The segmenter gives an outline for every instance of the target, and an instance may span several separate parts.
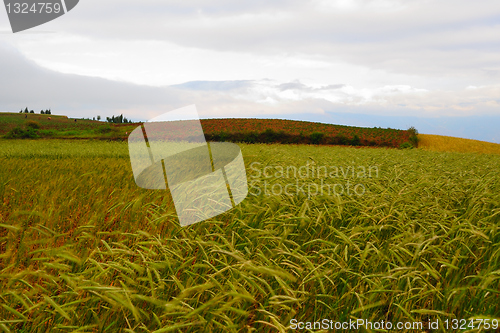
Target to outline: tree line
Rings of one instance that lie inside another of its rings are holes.
[[[122,114],[119,116],[106,117],[107,122],[110,123],[134,123],[130,120],[125,117]],[[19,112],[20,113],[28,113],[35,114],[34,110],[30,110],[29,111],[27,107],[23,110],[22,108]],[[41,114],[51,115],[52,114],[50,109],[46,109],[48,110],[41,110],[40,113]],[[102,116],[97,116],[97,120],[100,121],[101,117]],[[96,117],[93,117],[93,120],[96,120]],[[82,119],[86,119],[90,120],[90,118],[84,118]]]
[[[23,110],[19,111],[19,113],[35,113],[34,110],[30,110],[29,112],[27,107]],[[49,114],[49,115],[51,114],[51,110],[49,109],[45,110],[41,110],[40,113],[41,114]]]
[[[127,119],[125,116],[124,118],[122,113],[120,116],[118,116],[106,117],[107,122],[112,123],[132,123],[132,121]]]

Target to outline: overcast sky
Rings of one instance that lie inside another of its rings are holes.
[[[365,126],[385,126],[376,119],[411,117],[436,120],[443,134],[462,136],[500,142],[496,129],[467,128],[455,130],[457,122],[472,123],[471,118],[500,120],[500,1],[431,0],[284,0],[266,1],[192,0],[176,1],[154,0],[82,0],[74,9],[58,19],[26,31],[12,34],[5,9],[0,11],[0,111],[16,111],[27,106],[36,110],[50,108],[55,112],[77,117],[107,116],[122,113],[130,118],[144,120],[175,108],[195,103],[202,117],[282,117],[338,123],[338,113],[353,125],[363,124],[363,119],[374,119]]]

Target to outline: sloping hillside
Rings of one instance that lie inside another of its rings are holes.
[[[444,151],[455,152],[465,152],[469,153],[471,152],[489,154],[496,154],[500,155],[500,144],[475,140],[445,136],[424,134],[418,134],[419,141],[419,148],[428,150],[446,152]]]
[[[410,145],[411,135],[410,131],[386,128],[368,128],[300,121],[277,119],[251,119],[240,118],[236,119],[202,119],[201,124],[208,141],[224,141],[254,143],[312,144],[387,147],[399,148],[403,144]],[[130,132],[141,123],[129,124],[111,124],[99,121],[80,119],[72,119],[65,116],[16,113],[0,113],[0,136],[8,137],[10,132],[16,128],[20,135],[10,136],[15,138],[23,136],[22,130],[26,130],[30,126],[34,127],[30,135],[24,136],[30,138],[76,138],[126,140]]]
[[[258,142],[268,142],[314,144],[368,146],[399,147],[410,140],[411,132],[404,130],[385,128],[369,128],[337,125],[313,122],[276,119],[262,119],[233,118],[229,119],[202,119],[201,123],[208,141],[229,141],[253,143]]]

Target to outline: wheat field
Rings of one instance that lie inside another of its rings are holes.
[[[183,228],[179,225],[169,192],[139,189],[134,183],[126,143],[63,140],[19,141],[0,142],[0,330],[11,332],[288,332],[295,322],[316,322],[326,319],[338,322],[361,319],[380,322],[421,322],[455,320],[500,321],[500,156],[427,151],[418,149],[360,149],[328,146],[241,144],[251,193],[238,207],[212,219]],[[449,331],[441,324],[439,332]]]
[[[446,136],[425,134],[418,134],[419,142],[418,147],[427,150],[443,152],[458,152],[471,153],[494,154],[500,155],[500,144],[476,140],[466,139]]]

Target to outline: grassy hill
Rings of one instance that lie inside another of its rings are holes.
[[[208,141],[225,141],[255,143],[282,143],[367,146],[399,147],[403,144],[411,141],[411,133],[405,130],[374,128],[367,128],[299,121],[272,119],[202,119],[201,124]],[[130,132],[141,124],[111,124],[98,121],[79,119],[75,120],[64,116],[16,113],[0,113],[0,135],[5,137],[17,127],[25,130],[31,127],[36,127],[32,132],[37,135],[24,135],[33,138],[79,138],[125,140]]]
[[[208,141],[226,141],[252,143],[280,143],[342,145],[355,146],[399,147],[406,142],[410,141],[411,133],[405,130],[355,127],[311,122],[275,119],[253,119],[238,118],[234,119],[202,119],[201,124]],[[129,133],[142,123],[126,124],[111,124],[106,122],[82,119],[67,118],[67,116],[17,113],[0,113],[0,136],[6,137],[15,127],[26,128],[29,121],[35,121],[40,125],[36,132],[39,138],[82,139],[126,140]],[[418,134],[418,147],[426,150],[437,151],[464,152],[473,152],[491,154],[500,154],[500,144],[438,135]]]
[[[253,143],[259,142],[270,143],[292,143],[338,145],[399,147],[406,142],[411,142],[411,133],[405,130],[376,128],[368,128],[301,121],[274,119],[250,119],[241,118],[237,119],[202,119],[201,123],[208,141],[226,141]]]
[[[29,128],[29,124],[35,122],[37,128],[33,130],[38,138],[84,139],[96,139],[123,140],[127,137],[126,132],[130,133],[139,124],[110,124],[106,122],[82,119],[68,118],[67,116],[17,113],[0,113],[0,135],[5,137],[8,133],[16,128],[20,128],[25,129]]]

